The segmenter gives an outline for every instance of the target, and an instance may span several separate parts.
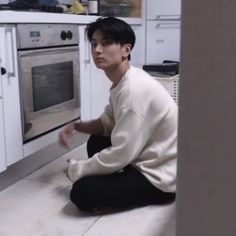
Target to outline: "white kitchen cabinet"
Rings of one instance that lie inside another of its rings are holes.
[[[159,19],[163,17],[164,18],[170,19],[171,18],[179,18],[179,17],[181,14],[181,0],[146,0],[146,19],[149,20]]]
[[[80,38],[80,56],[81,60],[80,63],[81,85],[81,119],[84,120],[90,119],[94,119],[100,116],[109,101],[109,90],[112,84],[110,80],[106,76],[104,72],[96,67],[93,61],[90,48],[90,44],[87,39],[85,33],[85,26],[79,26]],[[142,51],[143,50],[141,36],[143,36],[142,31],[143,27],[137,25],[132,27],[136,35],[136,42],[135,46],[132,51],[131,60],[132,65],[141,67],[144,63],[144,59]]]
[[[136,38],[136,40],[134,48],[132,49],[131,56],[131,64],[138,67],[142,68],[142,67],[145,63],[145,46],[144,48],[145,40],[145,28],[141,25],[133,25],[131,26],[134,31]]]
[[[87,120],[91,119],[91,93],[90,68],[90,58],[89,45],[88,40],[85,34],[86,25],[80,25],[79,28],[79,35],[80,43],[79,41],[80,65],[80,84],[81,104],[81,119],[83,120]]]
[[[161,63],[165,60],[170,60],[179,61],[180,53],[180,36],[181,28],[180,24],[181,6],[181,0],[147,0],[146,5],[146,64],[152,64]]]
[[[92,58],[91,60],[90,74],[91,82],[91,118],[93,119],[97,118],[101,115],[104,110],[105,106],[108,104],[109,100],[109,91],[112,84],[111,82],[102,70],[97,68],[94,63]]]
[[[146,51],[147,55],[146,60],[146,64],[150,64],[161,63],[165,60],[170,60],[179,61],[180,49],[180,22],[178,21],[148,21],[146,24],[147,29],[146,40],[147,40]]]
[[[5,159],[6,159],[5,165],[8,166],[18,161],[23,158],[23,145],[22,136],[21,113],[20,105],[19,82],[17,62],[16,37],[15,27],[11,25],[6,25],[4,26],[0,26],[0,53],[1,67],[6,68],[6,74],[1,76],[2,94],[1,104],[3,112],[0,113],[1,116],[0,120],[4,127],[4,137],[0,137],[5,139],[5,157],[2,161],[4,166]]]
[[[2,82],[2,77],[0,72],[0,172],[6,169],[7,164],[6,163],[6,157],[5,140],[5,132],[4,127],[3,110],[3,103]],[[0,69],[1,67],[1,60],[0,62]]]

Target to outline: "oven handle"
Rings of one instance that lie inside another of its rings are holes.
[[[61,53],[74,52],[78,51],[79,54],[79,47],[77,46],[67,46],[69,47],[56,48],[52,48],[40,49],[30,50],[20,51],[18,52],[20,56],[20,57],[31,56],[37,56],[41,55],[56,54]]]

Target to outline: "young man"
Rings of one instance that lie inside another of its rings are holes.
[[[87,26],[87,35],[91,45],[93,59],[97,67],[104,70],[105,74],[112,83],[109,102],[104,112],[98,119],[68,124],[59,135],[59,143],[67,147],[67,139],[75,130],[92,134],[87,143],[87,148],[89,159],[85,160],[68,160],[67,176],[72,180],[73,184],[70,196],[72,202],[81,210],[88,210],[96,208],[113,207],[130,207],[166,203],[175,200],[176,180],[177,134],[177,106],[166,90],[148,74],[141,69],[131,66],[129,61],[131,51],[135,43],[135,36],[131,27],[123,21],[112,17],[101,18]]]

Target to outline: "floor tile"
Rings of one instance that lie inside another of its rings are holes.
[[[58,186],[50,185],[43,183],[36,182],[28,180],[22,180],[1,192],[0,193],[0,236],[68,236],[83,235],[96,221],[100,216],[91,215],[82,213],[73,206],[68,200],[69,189],[59,189]]]
[[[87,158],[86,145],[85,143],[77,148],[51,162],[45,166],[36,171],[30,175],[27,176],[26,179],[37,181],[45,183],[58,185],[62,186],[66,186],[71,185],[71,181],[67,178],[63,171],[63,170],[66,166],[66,160],[72,158],[81,159],[85,159]]]
[[[121,212],[117,212],[101,216],[85,235],[86,236],[121,236],[125,235],[134,236],[175,236],[175,204],[173,204],[158,206],[150,206],[129,210]]]
[[[134,236],[175,236],[175,204],[160,206],[150,206],[134,209],[125,210],[96,215],[79,211],[73,204],[69,202],[69,194],[71,187],[71,181],[67,179],[63,171],[67,159],[71,158],[82,159],[87,158],[86,151],[86,143],[46,165],[35,172],[6,189],[0,192],[0,236],[95,236],[121,236],[125,235]]]

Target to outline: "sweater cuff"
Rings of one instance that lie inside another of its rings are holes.
[[[68,165],[68,176],[73,183],[77,181],[78,180],[83,177],[82,175],[83,165],[85,164],[86,160],[82,160],[78,161],[75,160],[71,161]]]

